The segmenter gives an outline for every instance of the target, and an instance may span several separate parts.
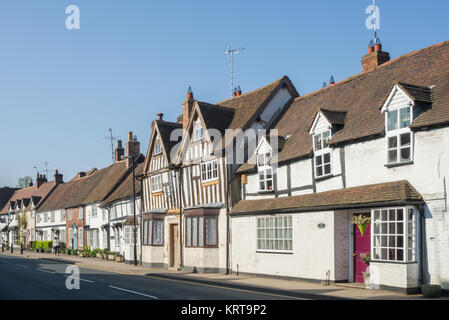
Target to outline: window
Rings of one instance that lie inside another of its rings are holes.
[[[79,248],[83,248],[84,245],[83,240],[83,228],[79,228],[78,231],[78,235],[77,233]]]
[[[218,241],[218,233],[217,235],[218,227],[218,216],[197,216],[193,217],[186,217],[186,247],[195,247],[216,246]]]
[[[292,252],[292,216],[284,216],[282,217],[265,217],[257,218],[257,250],[260,251],[285,252]]]
[[[144,230],[144,245],[163,245],[163,222],[165,222],[161,219],[154,219],[150,220],[144,220],[144,226],[143,224]]]
[[[97,208],[95,205],[91,207],[91,217],[95,218],[96,216],[97,218]]]
[[[394,261],[407,262],[416,261],[416,221],[415,214],[413,209],[398,208],[398,209],[373,210],[373,243],[372,254],[373,260],[388,261]]]
[[[328,142],[331,136],[330,130],[314,135],[314,157],[315,173],[316,177],[322,177],[330,175],[332,173],[331,162],[331,152],[329,147]]]
[[[206,182],[211,181],[218,179],[218,169],[217,160],[211,160],[213,161],[206,162],[201,164],[201,174],[202,182]]]
[[[273,190],[273,177],[272,168],[270,164],[271,158],[271,152],[265,152],[267,153],[258,154],[258,158],[257,159],[258,163],[259,185],[259,190],[262,191],[269,191]]]
[[[103,248],[107,248],[109,247],[108,242],[108,234],[107,230],[103,229],[102,233],[103,235],[103,242],[102,246]]]
[[[66,220],[66,216],[65,211],[66,210],[62,209],[60,211],[60,221],[64,221]]]
[[[193,141],[198,141],[203,139],[204,135],[204,130],[202,127],[200,128],[195,129],[194,133],[194,137]]]
[[[44,220],[42,221],[47,222],[48,222],[48,213],[46,213],[48,212],[44,213]]]
[[[78,218],[79,220],[83,220],[84,218],[84,207],[79,207],[78,210]]]
[[[154,193],[162,191],[162,177],[160,173],[159,175],[151,176],[151,187],[152,193]]]
[[[97,229],[87,230],[87,245],[93,248],[99,248],[99,230]]]
[[[160,154],[161,152],[161,145],[159,141],[160,140],[156,140],[154,151],[154,155]]]
[[[56,212],[54,211],[52,211],[51,214],[51,222],[55,222],[55,216]]]
[[[68,220],[73,220],[73,209],[71,208],[69,209],[68,210]]]
[[[401,109],[391,110],[386,113],[387,141],[387,158],[388,164],[404,163],[412,161],[412,134],[409,128],[411,121],[411,107],[406,107]]]
[[[59,238],[60,242],[66,243],[67,239],[66,238],[66,231],[65,229],[61,229],[60,231]]]
[[[107,220],[106,209],[102,210],[104,209],[100,209],[102,212],[102,219],[105,223]]]

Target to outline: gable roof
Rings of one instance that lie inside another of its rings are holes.
[[[16,190],[19,190],[16,188],[2,187],[4,188],[0,188],[0,212],[1,214],[3,210],[2,210],[5,205],[8,204],[9,206],[9,201],[12,196]]]
[[[40,185],[38,189],[36,185],[25,188],[16,190],[7,203],[3,207],[0,212],[2,214],[8,213],[11,201],[15,202],[19,202],[23,205],[25,210],[30,209],[32,203],[31,201],[32,197],[42,199],[52,190],[55,185],[53,181],[45,182]]]
[[[289,197],[283,197],[272,199],[244,200],[239,201],[231,211],[231,215],[258,214],[275,213],[273,212],[284,213],[290,212],[290,213],[311,211],[326,210],[348,209],[353,208],[392,205],[418,204],[423,202],[423,198],[413,187],[407,180],[349,188]]]
[[[132,198],[133,194],[132,189],[132,172],[129,173],[124,181],[105,199],[99,206],[103,208],[108,206],[116,202],[127,199]],[[135,169],[135,176],[140,175],[142,171],[144,166],[144,162],[141,162]],[[136,197],[141,195],[141,183],[137,181],[135,183],[135,189]]]
[[[415,99],[429,101],[429,90],[424,88],[432,88],[430,98],[432,105],[428,108],[412,123],[411,128],[417,129],[440,125],[449,125],[449,41],[407,54],[386,63],[369,72],[361,73],[333,85],[297,98],[275,126],[281,136],[292,135],[285,143],[284,148],[280,151],[278,161],[281,162],[310,156],[312,152],[312,139],[309,133],[310,125],[313,121],[318,110],[326,110],[327,114],[337,122],[343,122],[344,126],[332,136],[328,143],[332,145],[351,142],[357,140],[383,135],[385,128],[385,119],[380,110],[394,83],[400,83],[406,92]],[[337,114],[346,113],[343,121],[341,116],[333,117]]]

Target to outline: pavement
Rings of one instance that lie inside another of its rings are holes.
[[[28,269],[33,269],[42,275],[46,269],[64,276],[66,265],[75,265],[80,268],[82,276],[88,275],[89,279],[83,282],[97,281],[105,285],[109,284],[108,290],[86,291],[86,297],[82,296],[67,295],[65,287],[62,294],[52,299],[124,299],[149,298],[145,295],[157,297],[157,299],[197,299],[201,300],[214,299],[243,299],[247,300],[282,299],[330,300],[339,299],[366,299],[387,300],[421,299],[422,295],[404,295],[390,291],[376,290],[371,290],[345,285],[333,285],[325,286],[319,283],[278,279],[248,275],[230,275],[211,273],[192,273],[162,268],[150,268],[94,258],[87,258],[76,256],[44,254],[25,251],[22,256],[19,251],[12,254],[8,252],[0,253],[0,281],[13,281],[14,277],[7,277],[8,272],[15,274],[16,270],[25,265],[31,263]],[[16,299],[4,289],[0,289],[0,298]],[[120,291],[121,295],[110,294],[110,286],[122,288],[112,291]],[[17,284],[11,283],[11,286],[1,286],[8,289]],[[133,292],[129,298],[127,290]],[[27,281],[33,282],[32,278],[27,277]],[[23,299],[19,294],[16,298]]]

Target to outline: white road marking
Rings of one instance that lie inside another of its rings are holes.
[[[90,283],[95,283],[95,282],[90,280],[78,278],[74,278],[74,279],[87,282]],[[65,275],[65,277],[71,277],[69,275]]]
[[[55,272],[42,269],[36,268],[37,271],[45,272],[48,273],[55,274]]]
[[[158,300],[160,298],[158,298],[154,296],[149,295],[137,292],[125,289],[113,286],[108,286],[111,288],[119,290],[126,292],[135,294],[147,297]]]
[[[19,266],[26,268],[30,268],[30,266],[23,265],[21,264],[16,264]]]

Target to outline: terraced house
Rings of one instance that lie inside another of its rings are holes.
[[[143,239],[143,263],[154,266],[183,267],[187,270],[193,270],[207,272],[221,272],[227,270],[229,259],[229,244],[227,212],[227,204],[232,205],[231,197],[228,191],[228,182],[236,165],[226,159],[226,155],[222,150],[227,144],[223,138],[226,129],[269,128],[298,94],[288,78],[283,77],[262,88],[243,94],[238,89],[232,98],[215,104],[203,102],[194,99],[192,90],[189,88],[186,99],[182,106],[182,114],[176,123],[163,121],[161,113],[152,126],[152,132],[143,173],[143,208],[144,212]]]
[[[232,269],[242,272],[316,280],[329,280],[339,282],[363,282],[369,274],[369,283],[376,288],[387,288],[409,292],[418,291],[422,283],[441,284],[445,290],[449,289],[449,223],[447,181],[449,170],[449,42],[441,43],[391,60],[378,41],[362,59],[363,72],[310,94],[297,97],[275,127],[279,132],[279,137],[267,136],[260,140],[252,161],[238,168],[242,186],[242,200],[232,210]],[[351,222],[368,216],[370,224],[365,231]],[[272,148],[272,141],[283,140],[278,149]],[[370,259],[369,270],[363,260]]]

